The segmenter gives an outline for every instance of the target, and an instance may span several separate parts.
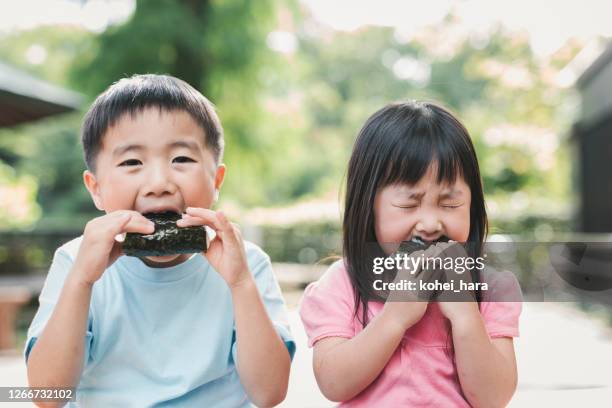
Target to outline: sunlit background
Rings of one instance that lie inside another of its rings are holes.
[[[612,88],[588,89],[587,83],[611,83],[592,80],[612,62],[610,50],[612,4],[598,0],[566,1],[404,1],[296,0],[220,1],[21,0],[0,2],[0,101],[20,102],[20,92],[35,99],[62,101],[64,114],[44,113],[47,117],[0,128],[0,277],[6,293],[19,286],[26,295],[13,296],[13,304],[27,304],[16,316],[17,338],[10,343],[20,347],[51,257],[58,244],[81,234],[84,223],[98,214],[80,180],[84,167],[78,132],[84,113],[95,96],[119,78],[145,72],[168,73],[189,81],[215,103],[226,132],[228,174],[219,205],[241,224],[247,237],[263,246],[272,258],[291,307],[295,307],[303,286],[318,275],[306,267],[340,251],[339,226],[343,179],[354,138],[368,116],[388,102],[404,99],[431,99],[454,110],[471,133],[479,158],[493,234],[545,241],[579,232],[612,233],[612,215],[602,218],[602,198],[587,191],[608,192],[611,156],[597,155],[612,146],[612,138],[600,145],[585,136],[612,106]],[[609,307],[582,304],[591,318],[610,319]],[[610,351],[610,341],[592,347]]]
[[[527,1],[505,2],[479,1],[433,1],[424,6],[395,1],[265,1],[242,8],[240,1],[210,1],[180,25],[183,13],[190,13],[180,2],[142,2],[137,10],[135,1],[28,1],[10,2],[0,15],[0,60],[49,82],[82,93],[86,101],[78,113],[38,124],[1,131],[0,148],[2,152],[0,218],[5,227],[30,228],[71,224],[88,218],[94,210],[78,177],[82,167],[78,145],[74,143],[86,103],[117,78],[137,72],[168,72],[189,80],[216,103],[227,131],[229,175],[221,203],[244,222],[281,224],[338,219],[338,192],[353,139],[368,115],[389,101],[410,98],[434,99],[457,111],[477,144],[494,231],[518,233],[529,218],[542,234],[572,226],[576,203],[572,179],[570,130],[581,109],[574,86],[577,78],[602,52],[612,29],[603,2],[592,0],[580,2]],[[184,61],[197,60],[198,72],[190,72]]]

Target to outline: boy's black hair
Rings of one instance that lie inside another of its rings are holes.
[[[480,172],[475,150],[467,130],[451,112],[435,103],[420,101],[390,103],[372,115],[364,125],[356,139],[348,166],[343,224],[343,252],[346,268],[355,292],[355,315],[365,326],[368,321],[368,301],[384,301],[373,288],[372,258],[386,255],[375,238],[374,200],[379,190],[391,184],[415,184],[424,176],[431,165],[436,164],[438,182],[454,183],[457,177],[463,177],[471,192],[470,227],[467,250],[469,256],[474,258],[481,256],[482,246],[487,234],[488,224]],[[479,271],[473,268],[470,272],[475,283],[480,281]],[[362,313],[358,316],[360,305]],[[476,298],[480,302],[480,293]]]
[[[219,119],[211,102],[198,91],[186,82],[168,75],[144,74],[121,79],[113,84],[105,91],[97,97],[85,116],[82,128],[82,141],[85,161],[88,169],[94,173],[96,166],[96,158],[102,145],[102,139],[106,131],[126,114],[134,116],[151,107],[155,107],[165,111],[181,110],[188,112],[203,130],[205,146],[210,148],[216,161],[220,161],[224,147],[223,130]]]

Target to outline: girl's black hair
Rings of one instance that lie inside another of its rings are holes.
[[[482,246],[487,233],[488,225],[481,179],[476,153],[467,130],[448,110],[434,103],[419,101],[390,103],[372,115],[360,131],[354,145],[348,168],[343,223],[343,252],[345,263],[355,294],[354,313],[364,326],[368,324],[368,301],[385,301],[373,288],[373,280],[381,278],[372,273],[373,257],[386,256],[375,237],[374,201],[378,190],[393,184],[415,184],[422,178],[433,163],[437,164],[437,182],[453,184],[458,176],[463,178],[471,191],[470,226],[467,249],[468,256],[475,258],[482,255]],[[480,282],[478,270],[471,269],[473,282]],[[358,312],[360,305],[362,309],[361,318]],[[476,298],[480,303],[480,292]]]

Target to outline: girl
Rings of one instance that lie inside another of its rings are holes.
[[[465,244],[471,257],[480,256],[487,231],[487,219],[478,162],[467,130],[451,113],[436,104],[424,102],[406,102],[387,105],[369,118],[357,137],[349,164],[343,222],[343,260],[333,264],[319,281],[308,286],[301,303],[300,314],[308,336],[310,347],[314,346],[314,372],[321,391],[329,400],[342,402],[341,406],[412,407],[501,407],[508,403],[516,388],[517,375],[513,338],[518,336],[518,320],[521,309],[521,302],[486,302],[480,293],[470,302],[386,301],[375,288],[374,281],[381,278],[372,272],[372,258],[378,254],[388,255],[397,250],[399,243],[417,237],[431,245],[423,254],[436,257],[451,244],[440,242],[444,237]],[[512,274],[480,272],[472,267],[471,277],[475,282],[489,281],[498,293],[517,292],[520,299],[518,284]]]

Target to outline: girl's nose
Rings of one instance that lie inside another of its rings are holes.
[[[420,218],[415,227],[416,231],[423,234],[430,235],[437,233],[442,231],[442,224],[440,220],[436,217],[432,216],[425,216]]]

